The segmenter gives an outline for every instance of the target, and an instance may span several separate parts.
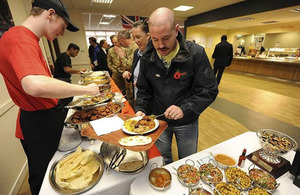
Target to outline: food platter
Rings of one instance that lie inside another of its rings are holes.
[[[131,121],[138,121],[142,119],[144,117],[139,116],[141,117],[137,117],[131,118],[125,121],[123,126],[122,127],[123,132],[124,132],[131,135],[140,135],[149,133],[154,131],[159,127],[159,123],[157,119],[154,119],[155,126],[152,128],[146,131],[140,132],[136,132],[128,130],[125,126],[127,125],[125,124]]]
[[[73,101],[68,104],[68,105],[64,108],[81,110],[91,106],[98,105],[102,103],[104,103],[110,100],[114,97],[114,94],[109,90],[111,89],[106,89],[104,92],[103,90],[99,96],[88,96],[90,95],[75,96]]]
[[[118,150],[126,150],[126,154],[120,163],[118,162],[122,159],[118,160],[115,164],[117,165],[115,167],[114,165],[112,171],[113,170],[120,173],[129,174],[134,174],[140,172],[145,168],[148,163],[149,159],[148,155],[146,151],[139,152],[135,152],[130,150],[120,148],[114,145],[104,142],[103,142],[100,148],[100,155],[102,156],[103,160],[107,166],[111,165],[111,162],[114,157],[114,156]],[[122,169],[122,164],[129,164],[133,162],[142,162],[142,166],[135,169]],[[120,165],[118,166],[117,166],[118,163]]]
[[[199,188],[189,188],[189,195],[212,195],[210,192],[201,187],[197,187]]]
[[[91,106],[92,107],[87,107],[83,110],[79,110],[74,113],[67,118],[66,123],[74,126],[78,129],[80,130],[88,126],[89,126],[91,120],[87,119],[82,120],[77,122],[73,120],[76,115],[82,116],[80,115],[83,113],[93,112],[93,114],[95,114],[94,109],[105,108],[107,108],[108,105],[112,105],[113,104],[117,106],[118,106],[118,108],[114,110],[110,110],[112,111],[109,113],[106,112],[107,115],[101,114],[101,116],[97,115],[97,116],[94,120],[102,118],[111,116],[120,112],[124,106],[124,104],[122,103],[116,103],[108,102],[110,103],[105,103],[97,105]],[[92,116],[93,115],[89,116],[92,117]],[[81,114],[78,114],[79,113]]]
[[[103,174],[104,168],[104,163],[101,157],[94,152],[93,151],[94,157],[98,162],[99,162],[100,166],[98,170],[94,173],[91,182],[86,187],[79,189],[68,189],[60,187],[56,181],[56,177],[57,165],[66,158],[73,153],[75,152],[73,151],[69,151],[71,152],[68,152],[64,155],[54,162],[50,170],[49,175],[49,181],[52,187],[57,193],[64,194],[69,194],[67,195],[73,194],[77,194],[82,193],[87,191],[96,185],[101,178]],[[87,151],[84,149],[82,149],[82,151]]]
[[[199,166],[199,170],[201,177],[201,178],[205,183],[210,185],[211,184],[215,184],[213,185],[220,183],[223,179],[223,175],[220,169],[211,163],[203,163],[205,164],[201,164],[200,168]]]
[[[189,187],[193,187],[199,184],[200,180],[200,174],[198,170],[194,165],[195,164],[193,160],[187,159],[185,164],[181,165],[176,169],[174,168],[177,172],[177,177],[180,182],[185,186]],[[189,161],[193,162],[193,165],[190,165],[186,163]]]
[[[253,181],[253,185],[256,187],[260,187],[261,188],[272,192],[277,189],[277,188],[279,185],[276,181],[276,179],[271,175],[265,171],[264,171],[260,169],[253,168],[249,170],[249,175],[252,181]]]
[[[251,186],[252,181],[251,180],[251,179],[247,173],[241,169],[236,167],[230,167],[225,170],[225,175],[226,181],[236,187],[237,189],[242,190],[249,190]]]

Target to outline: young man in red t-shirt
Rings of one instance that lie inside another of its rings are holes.
[[[2,74],[10,96],[14,102],[20,109],[17,120],[16,137],[20,139],[28,160],[29,170],[29,182],[32,194],[38,194],[49,162],[52,158],[57,149],[64,123],[64,113],[61,105],[57,105],[57,98],[63,98],[78,95],[93,95],[97,94],[99,89],[96,85],[83,86],[75,85],[52,78],[39,45],[39,39],[44,36],[51,41],[57,37],[64,34],[65,29],[72,31],[80,30],[70,21],[66,8],[60,0],[35,0],[32,4],[33,7],[29,17],[19,26],[14,27],[5,33],[0,40],[0,73]]]

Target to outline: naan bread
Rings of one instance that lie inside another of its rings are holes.
[[[83,152],[80,146],[79,146],[75,152],[69,155],[57,164],[56,169],[55,180],[56,182],[61,188],[77,190],[80,189],[87,187],[91,182],[94,175],[98,170],[100,168],[100,164],[99,162],[94,155],[94,152],[90,150],[87,150]]]
[[[143,161],[134,161],[130,162],[123,163],[119,166],[119,170],[122,172],[131,172],[136,171],[142,168],[144,165]]]
[[[142,136],[138,135],[140,136],[132,136],[124,137],[119,140],[119,144],[123,146],[133,146],[146,145],[152,142],[152,138],[148,136]]]

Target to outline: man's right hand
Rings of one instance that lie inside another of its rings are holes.
[[[88,90],[87,91],[87,95],[95,96],[99,94],[99,87],[94,83],[92,83],[86,86]]]

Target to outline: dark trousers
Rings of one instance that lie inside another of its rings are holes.
[[[220,84],[220,81],[223,73],[225,69],[225,67],[223,66],[214,66],[214,73],[216,77],[218,85]],[[217,73],[217,77],[216,75]]]
[[[56,151],[58,147],[64,123],[64,117],[65,115],[61,105],[59,105],[51,109],[35,111],[27,111],[21,110],[20,119],[20,124],[22,129],[24,140],[20,140],[28,160],[29,174],[29,183],[32,195],[38,195],[49,163]]]

